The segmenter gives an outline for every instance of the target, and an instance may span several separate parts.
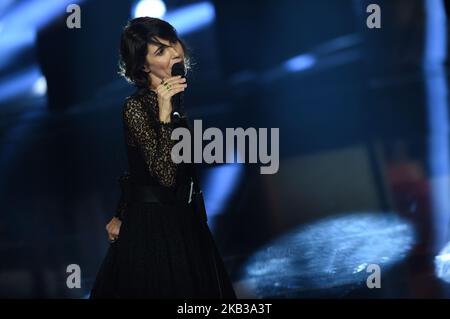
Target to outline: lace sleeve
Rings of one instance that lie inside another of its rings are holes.
[[[120,186],[121,194],[117,205],[115,215],[113,215],[121,220],[123,220],[124,219],[126,211],[128,207],[130,192],[130,176],[128,172],[125,172],[124,174],[119,177],[118,181]]]
[[[173,130],[173,123],[163,123],[158,120],[150,121],[149,115],[141,101],[137,99],[130,98],[125,103],[123,112],[124,124],[125,128],[130,136],[141,152],[146,163],[150,175],[156,178],[161,185],[168,187],[175,185],[175,181],[177,166],[171,159],[171,151],[175,141],[171,140],[171,134]],[[157,103],[157,101],[152,100],[152,103]]]

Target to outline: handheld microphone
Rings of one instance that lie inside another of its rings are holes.
[[[172,117],[177,120],[181,119],[184,115],[183,103],[184,97],[184,92],[180,92],[172,96]],[[176,63],[172,66],[171,75],[174,76],[180,76],[185,77],[186,71],[184,64],[181,62],[177,63]]]

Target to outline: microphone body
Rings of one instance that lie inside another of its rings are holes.
[[[172,96],[172,114],[171,116],[173,120],[177,123],[183,118],[185,117],[184,110],[184,92],[180,92]],[[185,73],[186,73],[185,67],[183,63],[179,62],[180,63],[176,63],[172,66],[171,75],[174,76],[180,76],[185,77]]]

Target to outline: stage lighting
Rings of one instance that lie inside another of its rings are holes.
[[[309,54],[303,54],[292,58],[285,62],[284,66],[287,71],[293,72],[297,72],[305,70],[313,67],[316,63],[316,59],[313,55]]]
[[[47,92],[47,82],[45,76],[40,76],[35,82],[32,88],[32,91],[34,95],[39,96],[44,96]]]
[[[448,243],[435,258],[435,268],[436,276],[444,281],[448,283],[450,283],[450,243]]]
[[[262,247],[248,259],[242,269],[242,282],[252,294],[258,297],[274,296],[283,297],[307,295],[320,290],[324,292],[328,289],[339,287],[344,295],[359,287],[365,286],[370,273],[366,270],[371,263],[380,266],[384,273],[388,273],[389,268],[403,260],[408,254],[416,242],[416,232],[414,226],[407,220],[400,217],[394,212],[355,212],[331,217],[292,229],[287,233]]]
[[[172,24],[177,30],[179,35],[184,35],[201,29],[211,24],[215,19],[215,8],[213,4],[207,1],[201,2],[184,6],[171,11],[164,17],[166,21]]]
[[[142,0],[137,2],[134,6],[132,10],[132,14],[134,18],[146,16],[158,18],[162,18],[165,15],[166,11],[166,6],[164,2],[160,0]]]

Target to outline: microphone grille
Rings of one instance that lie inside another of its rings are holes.
[[[173,76],[177,76],[182,75],[180,76],[185,76],[185,67],[183,63],[179,62],[177,63],[176,63],[172,66],[171,75]]]

